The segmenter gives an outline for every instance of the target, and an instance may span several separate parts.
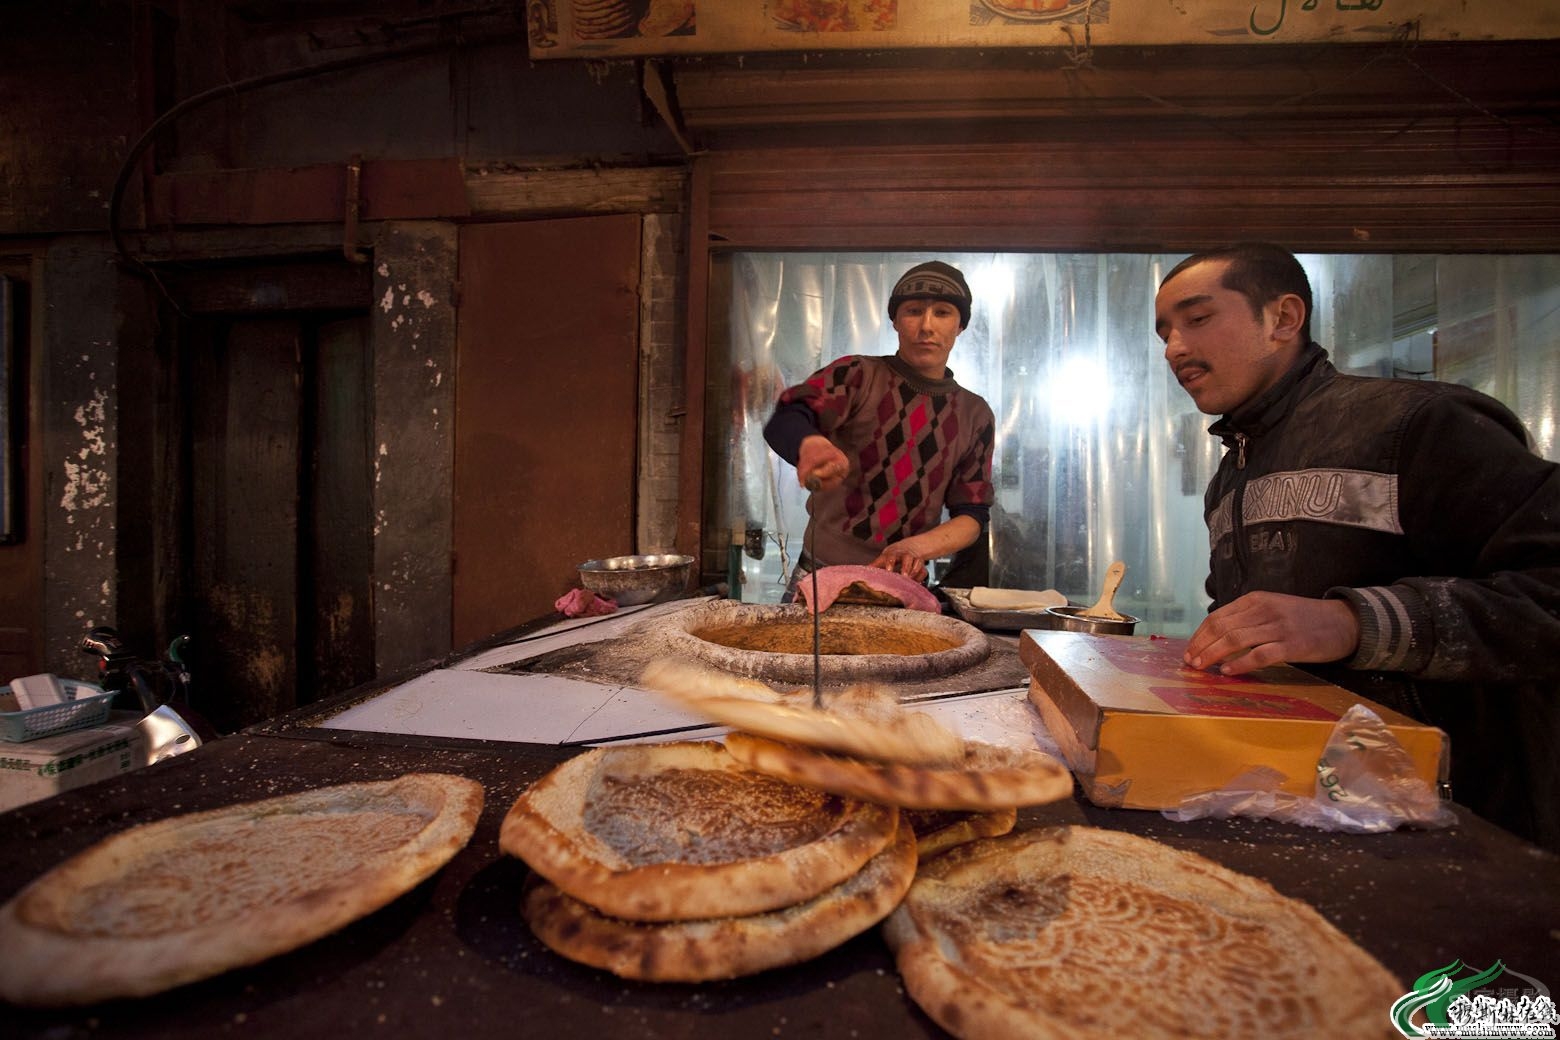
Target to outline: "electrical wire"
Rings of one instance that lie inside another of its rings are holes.
[[[119,256],[134,269],[157,281],[156,275],[145,262],[131,253],[125,243],[120,217],[125,194],[143,155],[165,128],[186,114],[213,101],[281,83],[350,70],[378,63],[408,59],[455,48],[504,42],[527,36],[523,30],[491,34],[472,41],[459,36],[370,54],[363,54],[301,67],[262,74],[213,87],[178,102],[154,120],[131,147],[116,177],[109,205],[109,230],[114,247]]]

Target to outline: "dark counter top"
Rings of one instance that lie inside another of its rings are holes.
[[[159,818],[338,782],[387,778],[408,771],[447,771],[480,780],[488,792],[485,810],[470,844],[437,875],[389,906],[301,950],[155,997],[45,1013],[0,1006],[5,1035],[53,1040],[76,1037],[516,1037],[539,1030],[551,1037],[924,1037],[944,1035],[905,996],[888,950],[875,929],[812,962],[739,980],[698,985],[633,983],[556,957],[531,936],[517,909],[525,866],[499,852],[499,822],[524,786],[579,749],[284,729],[229,736],[152,767],[0,815],[0,899],[62,860],[114,831]],[[1456,829],[1360,837],[1252,821],[1172,822],[1152,812],[1102,809],[1072,801],[1021,813],[1020,828],[1060,823],[1097,825],[1151,837],[1270,881],[1280,892],[1306,901],[1406,981],[1457,959],[1482,968],[1497,959],[1555,988],[1560,982],[1560,860],[1462,811]]]

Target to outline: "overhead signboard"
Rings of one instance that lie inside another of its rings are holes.
[[[1468,0],[527,0],[532,58],[605,58],[786,51],[1145,45],[1422,41],[1480,41],[1560,38],[1560,5],[1550,0],[1507,0],[1479,3]]]

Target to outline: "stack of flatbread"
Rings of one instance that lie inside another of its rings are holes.
[[[811,690],[777,691],[758,681],[731,676],[682,661],[665,659],[650,663],[641,682],[682,707],[734,728],[725,738],[726,748],[737,761],[764,774],[834,794],[901,808],[915,831],[923,860],[961,841],[1004,833],[1013,828],[1018,808],[1056,801],[1072,795],[1073,779],[1063,764],[1041,752],[964,740],[924,712],[906,710],[890,690],[867,683],[825,693],[822,708],[813,707]]]
[[[28,885],[0,909],[0,999],[23,1005],[58,1006],[153,994],[302,947],[391,902],[437,871],[469,842],[483,807],[483,787],[475,781],[447,774],[417,773],[386,781],[351,783],[160,820],[118,833],[66,860]]]
[[[571,759],[530,786],[517,800],[501,825],[500,846],[532,867],[521,906],[526,920],[541,941],[564,957],[632,979],[691,982],[742,976],[815,957],[879,923],[897,905],[913,879],[916,863],[915,837],[894,809],[795,785],[745,768],[713,741],[596,749]]]
[[[642,681],[679,704],[735,729],[724,738],[731,757],[767,776],[869,803],[896,806],[922,846],[914,882],[882,927],[912,1000],[958,1038],[1293,1037],[1390,1035],[1384,1012],[1404,989],[1383,967],[1308,906],[1280,895],[1265,883],[1155,841],[1088,827],[1060,827],[1012,833],[1015,808],[1064,798],[1073,791],[1070,773],[1047,755],[962,742],[922,713],[907,711],[883,690],[858,687],[828,696],[821,710],[813,707],[811,692],[779,693],[758,682],[714,674],[681,662],[655,662]]]
[[[735,977],[809,959],[876,925],[892,911],[909,888],[919,860],[966,841],[1011,830],[1018,806],[1060,799],[1072,793],[1071,775],[1049,755],[968,743],[923,713],[905,711],[891,693],[871,686],[840,691],[819,711],[805,691],[781,693],[760,682],[685,662],[661,660],[647,668],[643,683],[684,707],[736,728],[722,743],[707,741],[595,749],[563,764],[523,792],[501,825],[500,846],[532,867],[522,908],[533,931],[551,949],[571,959],[633,979],[686,982]]]
[[[1279,894],[1265,883],[1154,841],[1090,827],[1057,827],[967,843],[922,866],[911,891],[883,927],[910,997],[946,1030],[965,1040],[1014,1037],[1080,1040],[1132,1038],[1244,1038],[1391,1037],[1385,1010],[1405,991],[1399,980],[1308,906]]]

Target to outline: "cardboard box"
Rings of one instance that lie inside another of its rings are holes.
[[[21,742],[0,742],[0,812],[127,772],[146,764],[146,752],[143,735],[136,726],[137,714],[115,712],[110,723]]]
[[[1362,704],[1380,716],[1411,758],[1415,772],[1436,791],[1446,776],[1447,744],[1445,733],[1291,666],[1274,666],[1246,676],[1230,677],[1188,668],[1181,662],[1186,640],[1161,637],[1110,636],[1061,631],[1025,630],[1020,637],[1020,657],[1032,676],[1030,697],[1091,801],[1100,806],[1157,809],[1177,808],[1186,796],[1220,789],[1253,766],[1268,766],[1284,775],[1283,790],[1300,795],[1314,795],[1318,762],[1337,720],[1354,704]]]

